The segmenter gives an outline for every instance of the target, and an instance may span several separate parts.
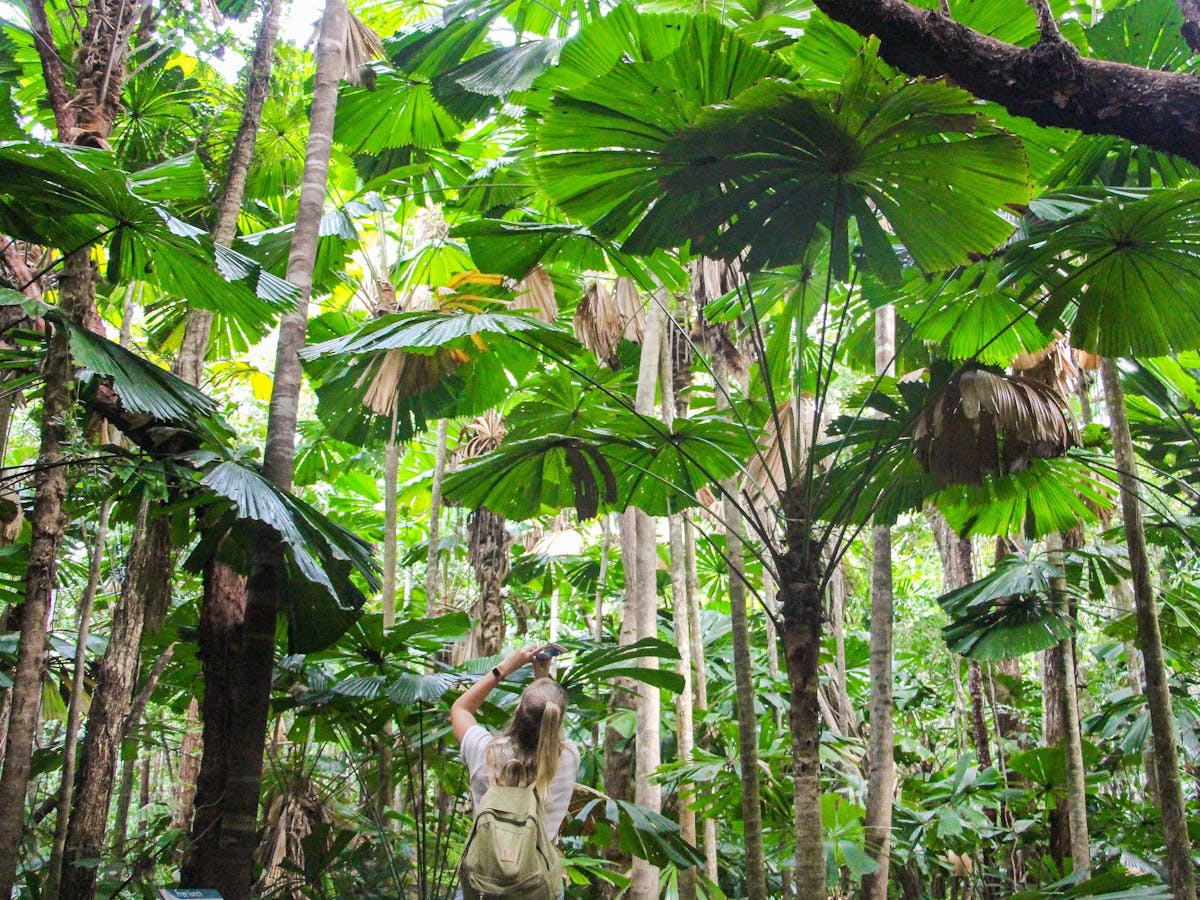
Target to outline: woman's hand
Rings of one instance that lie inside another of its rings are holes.
[[[532,645],[514,650],[507,655],[497,667],[505,678],[506,677],[533,661],[535,655],[544,648],[540,645]]]

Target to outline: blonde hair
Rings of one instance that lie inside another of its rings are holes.
[[[544,804],[556,771],[565,740],[562,723],[567,701],[566,690],[551,678],[539,678],[525,689],[512,718],[500,736],[505,739],[492,741],[487,750],[487,764],[490,783],[503,786],[534,786],[540,799]]]

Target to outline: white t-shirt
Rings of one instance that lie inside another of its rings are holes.
[[[579,771],[580,758],[578,750],[574,743],[565,740],[560,756],[558,765],[550,786],[549,796],[544,799],[545,820],[544,825],[549,840],[554,840],[566,815]],[[496,736],[477,723],[467,731],[462,740],[461,755],[469,773],[473,806],[476,810],[489,786],[487,762],[487,749],[494,740],[506,742],[507,738]]]

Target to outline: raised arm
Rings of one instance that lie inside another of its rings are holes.
[[[457,699],[451,707],[450,716],[452,731],[456,740],[460,743],[468,730],[477,724],[475,714],[490,693],[502,680],[533,660],[534,655],[542,649],[539,644],[511,651],[490,673],[483,676]]]

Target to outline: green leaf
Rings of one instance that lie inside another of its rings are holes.
[[[1044,221],[1030,229],[1030,236],[1008,250],[1008,277],[1030,281],[1022,296],[1045,295],[1037,324],[1044,332],[1069,325],[1072,345],[1106,357],[1155,356],[1200,348],[1200,184],[1192,183],[1171,190],[1079,192],[1047,196],[1031,204],[1031,210]]]
[[[1015,553],[1003,558],[992,573],[937,599],[952,621],[942,631],[950,650],[977,660],[992,660],[1014,657],[1051,648],[1072,635],[1075,625],[1066,613],[1052,603],[1051,586],[1054,579],[1062,576],[1062,570],[1044,559]]]

